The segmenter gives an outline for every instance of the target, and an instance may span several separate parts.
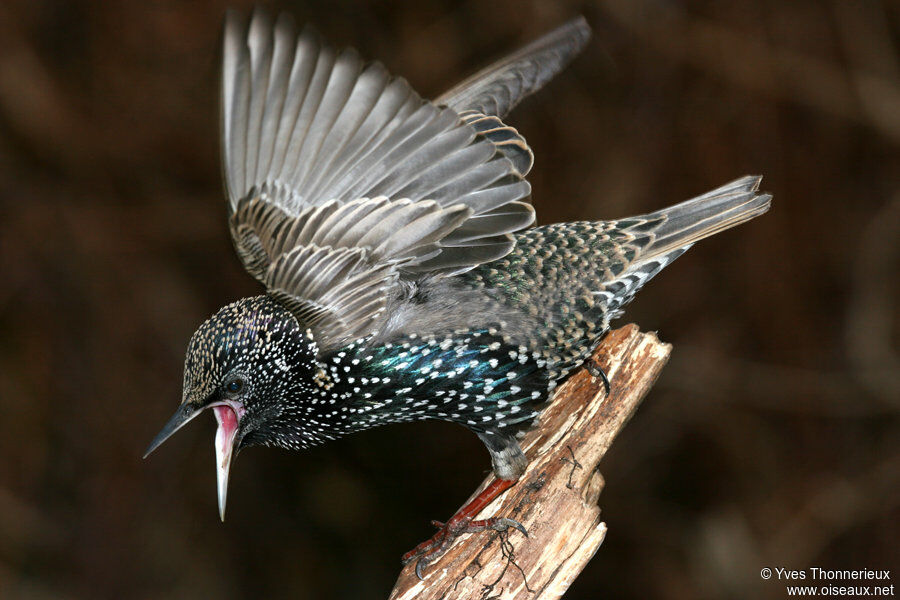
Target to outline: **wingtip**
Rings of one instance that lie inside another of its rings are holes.
[[[582,14],[564,23],[537,40],[535,43],[546,43],[551,40],[566,40],[569,45],[567,52],[568,58],[564,61],[566,64],[582,51],[592,36],[593,32],[587,20]]]
[[[224,13],[223,22],[227,24],[242,20],[243,16],[243,13],[237,9],[232,7],[226,8]]]
[[[240,40],[243,36],[243,32],[245,28],[245,17],[242,12],[234,8],[229,7],[225,11],[222,21],[221,38],[222,47],[227,51],[230,46],[234,46],[236,40]]]
[[[584,15],[579,15],[568,22],[567,25],[573,32],[577,32],[579,37],[585,42],[592,36],[592,29]]]
[[[751,180],[753,183],[751,188],[753,191],[757,191],[763,179],[763,175],[759,174],[747,175],[746,178]]]
[[[250,14],[251,16],[251,21],[256,22],[258,21],[267,22],[271,19],[269,11],[263,6],[257,3],[253,8]]]
[[[291,30],[296,25],[293,17],[290,13],[284,12],[278,13],[273,25],[272,15],[264,6],[256,5],[249,13],[230,7],[225,10],[223,21],[223,29],[230,38],[235,40],[240,44],[254,38],[270,36],[273,31],[281,29]]]

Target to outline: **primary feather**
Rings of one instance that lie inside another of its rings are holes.
[[[257,11],[248,23],[234,12],[227,15],[223,42],[222,115],[223,162],[233,238],[238,253],[249,272],[307,316],[315,312],[315,326],[325,347],[347,341],[374,326],[400,280],[430,275],[459,273],[507,254],[513,247],[512,233],[532,224],[535,215],[527,199],[531,189],[507,154],[451,109],[422,100],[403,79],[394,78],[378,63],[365,64],[354,50],[334,51],[308,26],[298,34],[292,20],[283,14],[273,26],[265,12]],[[315,267],[325,273],[311,280],[290,271]]]
[[[569,63],[585,46],[590,37],[590,29],[583,17],[577,17],[517,51],[497,61],[456,85],[435,100],[436,104],[449,106],[460,112],[473,111],[503,119],[522,99],[538,90]]]
[[[579,17],[554,30],[516,52],[497,61],[463,81],[434,100],[436,104],[450,107],[457,111],[465,122],[494,143],[510,160],[522,176],[527,175],[534,163],[534,156],[524,137],[514,128],[501,121],[521,100],[537,91],[572,60],[583,48],[590,37],[590,29],[583,17]]]

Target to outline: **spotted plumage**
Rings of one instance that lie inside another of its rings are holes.
[[[661,211],[626,219],[529,227],[534,221],[526,175],[534,157],[522,135],[501,120],[521,98],[537,90],[583,46],[590,32],[583,20],[575,20],[456,86],[433,103],[420,98],[404,80],[391,77],[380,63],[365,64],[353,50],[334,52],[309,27],[299,33],[284,15],[273,25],[261,11],[248,23],[233,13],[225,21],[222,91],[222,144],[230,227],[235,247],[248,272],[266,286],[265,294],[228,304],[198,328],[187,351],[182,405],[150,447],[150,451],[204,409],[212,408],[219,424],[216,440],[220,511],[224,515],[225,490],[233,454],[255,444],[299,450],[373,426],[424,419],[452,421],[474,431],[487,446],[496,475],[507,483],[518,478],[527,464],[516,437],[534,421],[559,381],[585,360],[637,290],[697,241],[767,211],[771,197],[757,193],[760,177],[745,177],[699,197]],[[447,524],[441,546],[474,517],[483,497]]]
[[[544,401],[553,382],[548,380],[543,355],[524,346],[511,346],[495,327],[457,330],[440,335],[403,335],[382,343],[373,343],[370,337],[357,339],[331,352],[319,352],[313,333],[305,328],[281,304],[264,295],[245,299],[226,306],[198,329],[189,346],[185,368],[184,403],[204,402],[219,393],[213,383],[224,381],[229,374],[241,374],[253,395],[246,418],[256,420],[240,443],[245,446],[257,444],[302,449],[353,432],[383,424],[428,419],[441,419],[458,423],[484,435],[513,435],[537,415],[536,406]]]

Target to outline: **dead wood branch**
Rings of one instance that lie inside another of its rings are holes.
[[[531,463],[519,483],[482,511],[480,518],[496,515],[515,518],[530,532],[527,539],[515,530],[508,533],[480,533],[462,537],[449,552],[426,570],[425,581],[417,580],[412,563],[402,570],[390,600],[510,599],[550,600],[562,596],[602,543],[606,531],[597,502],[604,480],[596,468],[614,439],[655,382],[670,353],[672,346],[660,342],[654,333],[641,333],[635,325],[628,325],[610,333],[595,353],[595,359],[609,376],[612,394],[606,399],[602,382],[582,369],[562,386],[541,416],[537,427],[525,436],[522,446]],[[476,492],[494,480],[491,474]]]

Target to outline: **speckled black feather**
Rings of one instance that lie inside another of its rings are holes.
[[[320,354],[312,335],[281,304],[267,295],[240,300],[223,308],[197,331],[188,349],[185,373],[185,403],[214,399],[217,387],[209,384],[240,374],[251,384],[246,413],[253,416],[242,445],[262,444],[298,449],[377,425],[426,419],[440,419],[458,423],[484,435],[513,435],[537,415],[535,408],[547,399],[548,381],[540,354],[506,345],[496,329],[460,330],[444,336],[402,336],[388,343],[370,344],[366,338],[355,341],[337,351]]]

